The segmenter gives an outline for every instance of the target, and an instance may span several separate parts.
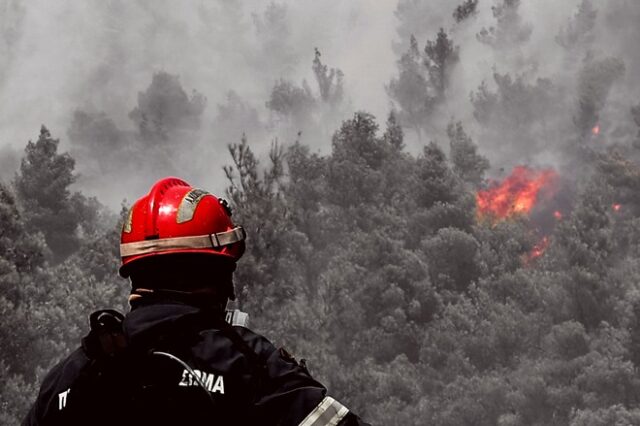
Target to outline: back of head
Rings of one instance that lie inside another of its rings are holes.
[[[197,304],[216,305],[226,303],[227,299],[235,299],[232,275],[235,268],[235,263],[197,254],[174,254],[169,256],[147,258],[139,261],[130,270],[130,276],[132,287],[132,295],[142,296],[153,294],[157,296],[177,298],[181,300],[193,300]]]
[[[172,294],[185,297],[195,294],[194,300],[224,302],[229,298],[233,299],[232,275],[237,261],[243,254],[245,234],[243,228],[232,223],[230,208],[226,202],[203,190],[194,188],[183,180],[171,177],[162,179],[153,185],[149,193],[136,201],[130,210],[123,226],[120,245],[122,262],[120,273],[123,277],[130,277],[132,284],[132,302],[149,294]]]

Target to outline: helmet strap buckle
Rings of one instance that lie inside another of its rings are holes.
[[[211,244],[213,248],[217,248],[221,247],[221,246],[220,242],[216,233],[208,235],[210,236]]]

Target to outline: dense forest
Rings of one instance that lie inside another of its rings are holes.
[[[120,225],[131,200],[116,209],[99,187],[110,185],[109,191],[136,189],[138,197],[158,178],[175,174],[207,189],[213,163],[222,165],[224,195],[233,206],[234,220],[248,230],[247,250],[235,273],[236,307],[249,313],[253,328],[307,361],[310,371],[331,389],[331,394],[374,425],[550,425],[595,426],[640,424],[640,60],[640,2],[576,0],[558,28],[526,20],[530,0],[472,0],[458,1],[399,0],[395,5],[394,74],[378,92],[390,106],[387,116],[376,117],[349,96],[348,76],[314,44],[306,45],[306,78],[298,83],[287,70],[296,65],[287,3],[264,4],[239,31],[253,31],[259,41],[250,68],[271,70],[263,97],[246,98],[230,88],[213,112],[205,95],[185,88],[179,76],[169,69],[152,72],[133,105],[119,105],[127,111],[125,124],[99,109],[76,106],[70,115],[66,135],[53,134],[44,124],[15,160],[3,150],[0,202],[0,425],[15,425],[24,416],[46,371],[74,348],[87,330],[89,313],[98,308],[127,309],[128,282],[118,277]],[[489,51],[489,70],[469,92],[465,75]],[[540,33],[550,34],[554,45],[532,46]],[[239,19],[241,12],[230,1],[220,10]],[[9,2],[19,17],[19,2]]]

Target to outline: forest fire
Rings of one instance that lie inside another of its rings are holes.
[[[493,187],[486,190],[478,191],[476,195],[477,213],[480,219],[488,218],[496,220],[503,220],[519,214],[529,214],[536,204],[540,191],[550,186],[555,180],[557,176],[556,172],[550,169],[537,171],[525,166],[517,166],[507,178]],[[557,212],[560,216],[555,215],[557,219],[561,218],[561,212]]]
[[[553,213],[555,219],[557,220],[561,220],[563,217],[563,213],[557,210]]]
[[[529,253],[525,255],[525,263],[528,263],[540,257],[544,254],[550,243],[550,240],[548,236],[544,236],[533,248]]]
[[[595,125],[592,129],[592,131],[591,131],[594,136],[598,136],[600,133],[600,127],[599,125]]]
[[[614,204],[613,203],[612,208],[615,212],[619,212],[622,206],[621,204]]]

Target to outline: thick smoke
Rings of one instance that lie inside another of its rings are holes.
[[[245,2],[230,0],[210,2],[124,1],[55,2],[6,0],[1,3],[0,42],[3,64],[0,76],[0,142],[2,150],[2,177],[7,180],[18,165],[16,154],[44,123],[77,160],[78,186],[116,208],[123,198],[132,199],[160,175],[177,174],[222,193],[225,186],[222,166],[230,161],[225,147],[246,137],[259,155],[266,155],[273,141],[286,144],[300,140],[323,153],[329,149],[331,136],[341,121],[362,109],[382,119],[392,110],[402,110],[402,103],[391,91],[401,72],[401,59],[410,49],[413,35],[417,66],[422,68],[424,48],[444,34],[457,55],[443,72],[435,63],[419,72],[442,75],[431,106],[421,113],[420,124],[403,119],[408,149],[418,151],[431,139],[445,146],[449,123],[459,120],[493,165],[490,173],[497,177],[519,164],[575,168],[575,145],[606,147],[637,131],[630,109],[639,102],[640,55],[634,54],[640,32],[636,27],[640,12],[637,2],[487,0],[460,2],[460,7],[446,0],[382,2],[301,1]],[[331,77],[339,96],[327,99],[322,79]],[[596,141],[591,131],[597,125],[599,133]]]
[[[69,147],[70,134],[83,114],[100,118],[116,133],[135,131],[137,121],[129,116],[137,105],[138,93],[147,90],[155,74],[162,72],[178,77],[187,94],[196,89],[207,101],[199,129],[189,140],[171,140],[182,157],[190,157],[191,161],[176,163],[177,171],[146,165],[144,175],[127,176],[129,191],[103,183],[105,167],[100,151],[91,152],[76,166],[81,175],[78,184],[89,191],[95,191],[111,205],[116,207],[122,197],[134,198],[137,188],[147,187],[149,182],[168,172],[177,173],[220,191],[224,188],[222,165],[229,161],[225,145],[239,141],[244,132],[266,153],[271,139],[278,136],[277,126],[265,105],[273,86],[281,79],[300,85],[305,78],[316,95],[320,96],[311,67],[315,46],[323,53],[323,62],[350,75],[365,75],[359,79],[344,79],[350,98],[364,97],[358,107],[384,115],[386,107],[382,86],[394,64],[389,43],[393,34],[393,4],[366,6],[366,2],[326,2],[321,5],[311,2],[242,2],[236,1],[198,2],[114,1],[104,2],[3,2],[2,43],[4,65],[1,80],[2,105],[0,143],[21,149],[43,122],[62,140],[62,147]],[[324,135],[304,134],[305,141],[328,146],[327,137],[350,111],[325,124]],[[106,135],[104,127],[91,137],[91,146]],[[123,136],[114,136],[113,145],[102,149],[117,150]],[[362,60],[375,64],[362,74]],[[284,132],[289,142],[298,132]],[[141,166],[119,164],[115,169]],[[382,78],[380,69],[388,71]]]

